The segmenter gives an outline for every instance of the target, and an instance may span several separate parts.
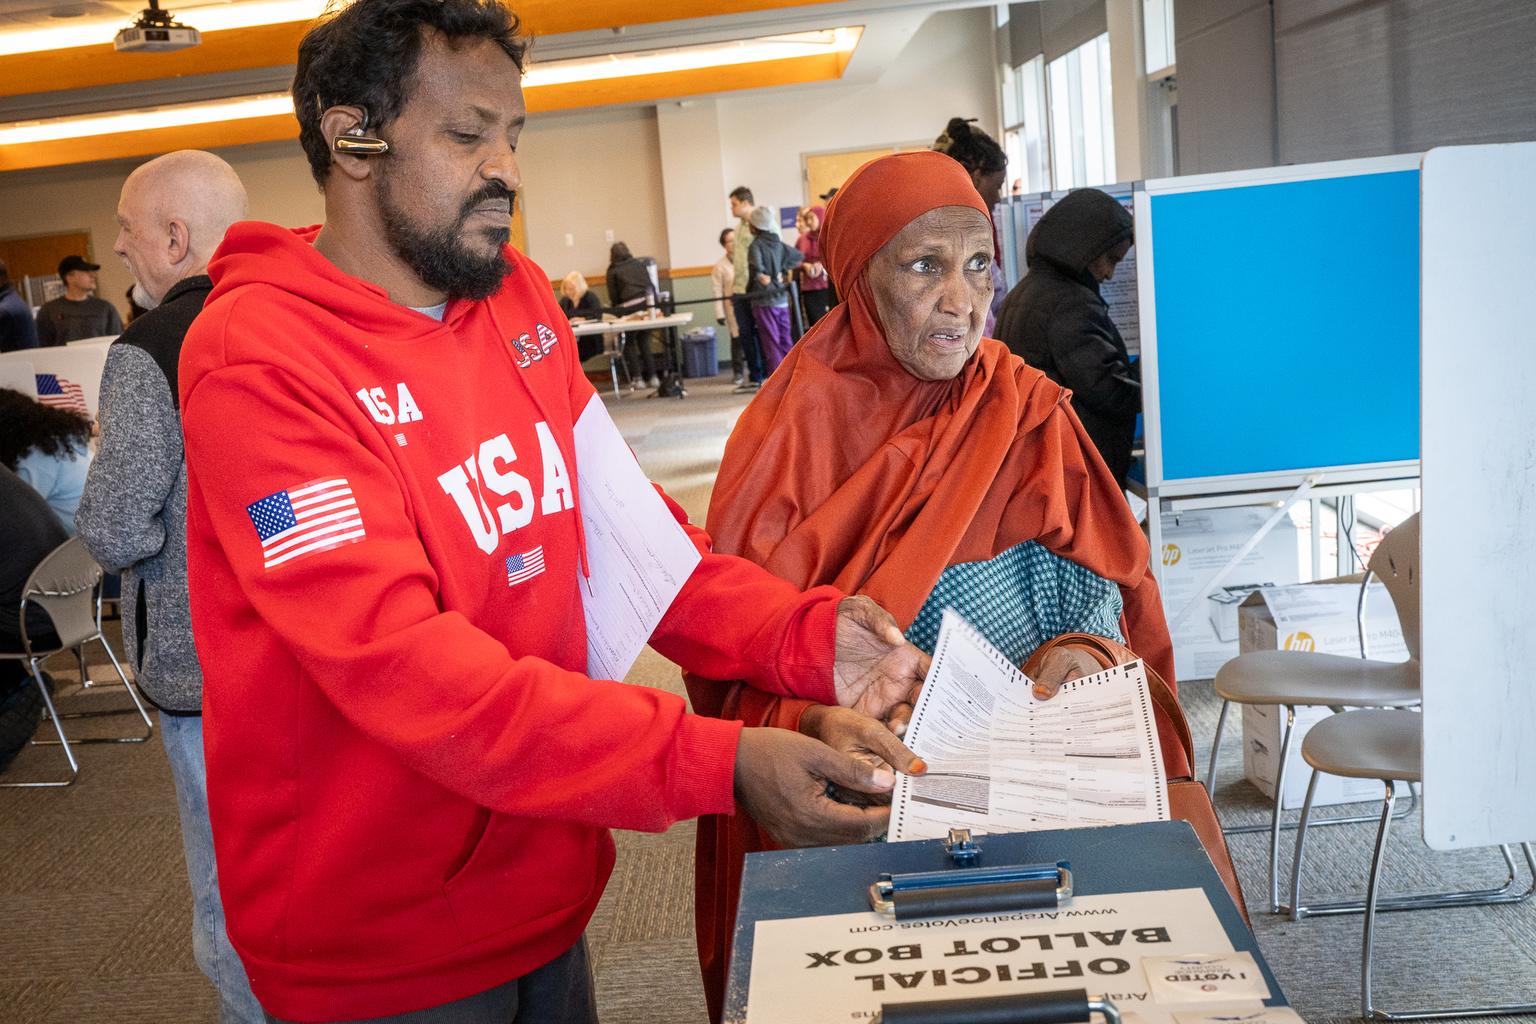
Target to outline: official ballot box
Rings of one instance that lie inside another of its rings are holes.
[[[1253,1024],[1299,1023],[1193,829],[1183,820],[977,837],[968,844],[956,838],[749,854],[746,861],[723,1015],[724,1024],[836,1024],[877,1021],[964,1024],[968,1021],[1062,1022],[1117,1019],[1133,1024],[1186,1024],[1238,1020]],[[1095,1004],[1107,998],[1119,1016],[1108,1016]]]

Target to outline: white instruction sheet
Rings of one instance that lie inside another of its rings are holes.
[[[1031,993],[1077,988],[1112,998],[1123,1013],[1137,1012],[1143,1022],[1171,1021],[1175,1009],[1207,1011],[1208,1007],[1160,999],[1143,967],[1143,959],[1193,953],[1203,956],[1231,955],[1232,945],[1203,890],[1187,889],[1078,896],[1057,911],[1022,912],[900,921],[871,912],[763,921],[755,923],[746,1024],[841,1024],[869,1020],[882,1004]],[[1252,1013],[1264,1010],[1260,995],[1228,1003]]]
[[[590,576],[580,582],[587,636],[589,677],[622,681],[682,586],[702,559],[698,551],[643,472],[601,400],[594,395],[575,425],[576,474]]]
[[[897,776],[889,838],[893,841],[946,837],[951,827],[967,827],[980,834],[1168,820],[1167,785],[1144,668],[1139,660],[1065,683],[1055,697],[1043,702],[1033,697],[1031,681],[959,615],[945,610],[931,668],[903,741],[929,765],[924,776]]]

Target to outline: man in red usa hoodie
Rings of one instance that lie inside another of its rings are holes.
[[[583,932],[614,861],[609,828],[660,830],[677,821],[742,805],[791,844],[861,841],[883,829],[883,812],[831,802],[827,782],[879,793],[894,781],[811,737],[689,715],[679,696],[588,677],[580,585],[583,545],[572,426],[594,394],[543,271],[506,245],[524,108],[517,20],[494,0],[358,0],[314,27],[300,46],[294,90],[303,146],[326,197],[326,225],[294,232],[250,221],[233,226],[208,270],[215,286],[182,351],[181,388],[189,479],[189,555],[194,633],[204,669],[209,802],[229,932],[269,1018],[282,1021],[595,1021]],[[651,638],[658,651],[696,673],[881,714],[906,697],[927,666],[878,606],[825,588],[803,594],[745,561],[710,554],[707,536],[686,526],[704,558]],[[888,764],[911,768],[910,754],[872,719],[862,719]]]

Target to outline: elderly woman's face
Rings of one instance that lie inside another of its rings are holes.
[[[969,207],[940,207],[910,222],[875,254],[866,271],[886,340],[895,359],[914,376],[928,381],[954,378],[979,344],[993,293],[991,270],[994,248],[989,222],[981,212]]]

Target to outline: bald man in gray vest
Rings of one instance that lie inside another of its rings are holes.
[[[177,371],[182,341],[212,288],[206,267],[230,224],[247,216],[246,191],[233,169],[219,157],[203,151],[178,151],[141,165],[125,181],[116,213],[121,229],[113,248],[134,275],[134,300],[151,311],[137,318],[110,347],[100,392],[101,439],[77,514],[77,531],[100,563],[123,572],[123,635],[141,688],[160,709],[160,729],[176,788],[194,910],[193,951],[197,964],[218,990],[221,1022],[261,1024],[265,1018],[225,932],[209,823],[202,739],[202,675],[192,637],[187,587],[186,522],[187,483],[178,400]]]

